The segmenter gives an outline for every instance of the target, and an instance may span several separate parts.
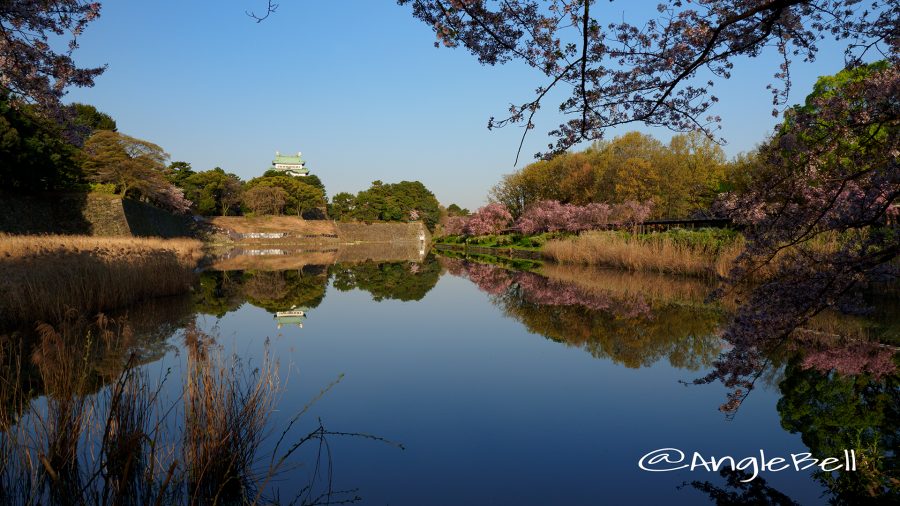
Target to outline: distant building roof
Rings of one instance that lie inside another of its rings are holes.
[[[283,155],[277,152],[272,164],[301,164],[301,165],[305,163],[302,158],[300,152],[295,156],[287,155]]]

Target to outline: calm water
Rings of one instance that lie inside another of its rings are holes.
[[[417,261],[316,265],[296,256],[289,270],[266,270],[286,263],[248,263],[242,271],[206,271],[193,295],[132,308],[129,316],[139,334],[151,376],[178,376],[183,367],[182,327],[192,321],[217,336],[219,345],[254,365],[267,350],[277,359],[287,385],[272,421],[277,431],[264,443],[269,449],[283,426],[329,384],[340,379],[301,419],[295,435],[316,428],[319,418],[328,430],[371,434],[402,444],[404,448],[358,436],[329,437],[334,490],[353,490],[367,504],[706,504],[711,500],[693,481],[725,486],[723,477],[703,470],[650,473],[637,467],[642,454],[668,447],[715,457],[782,456],[808,451],[799,433],[789,433],[791,408],[804,400],[780,385],[787,375],[803,375],[796,367],[773,366],[732,419],[717,410],[727,392],[720,384],[684,385],[706,373],[723,346],[714,335],[727,309],[703,303],[709,287],[696,281],[587,269],[544,268],[541,275],[430,255]],[[821,504],[826,490],[809,472],[763,473],[753,485],[773,488],[802,504]],[[316,458],[312,447],[298,457],[299,467],[281,475],[277,485],[283,498],[310,481]],[[306,319],[276,319],[273,313],[296,307],[306,309]]]

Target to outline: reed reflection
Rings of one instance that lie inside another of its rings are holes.
[[[491,295],[491,299],[505,314],[522,322],[530,331],[567,345],[582,348],[596,358],[605,358],[632,368],[646,367],[666,358],[672,366],[693,370],[708,367],[720,353],[721,347],[715,332],[722,319],[722,311],[702,303],[702,286],[691,282],[639,274],[634,276],[619,272],[557,266],[542,269],[541,273],[510,270],[495,265],[454,258],[442,257],[441,262],[451,274],[468,278],[483,291]]]

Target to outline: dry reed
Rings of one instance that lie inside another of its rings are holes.
[[[146,298],[178,294],[189,290],[194,278],[193,271],[202,256],[201,242],[189,239],[118,238],[78,236],[17,236],[1,235],[0,241],[0,322],[62,321],[68,309],[90,314],[128,305]]]
[[[96,351],[110,341],[128,341],[128,327],[101,316],[90,322],[73,315],[60,326],[39,325],[39,342],[31,360],[43,385],[45,397],[32,400],[22,373],[1,382],[3,400],[17,399],[16,416],[0,416],[0,504],[58,504],[65,505],[104,504],[163,505],[278,504],[278,493],[269,491],[284,471],[297,465],[290,457],[307,443],[326,445],[328,435],[366,435],[329,432],[319,422],[315,429],[298,437],[290,429],[309,406],[303,408],[281,433],[271,457],[259,455],[260,444],[271,429],[268,422],[283,387],[272,359],[267,352],[259,366],[249,371],[238,357],[224,355],[213,337],[191,326],[184,331],[188,365],[179,401],[171,404],[162,398],[163,381],[153,388],[145,372],[137,365],[133,355],[123,363],[120,374],[98,388],[92,365]],[[325,468],[325,476],[300,488],[292,504],[342,504],[357,499],[350,493],[331,490],[330,461],[314,462],[313,469]],[[7,371],[22,371],[21,354],[17,361],[4,354],[4,362],[19,363]],[[317,459],[331,459],[319,446]],[[278,451],[282,442],[291,445],[284,452]]]
[[[588,232],[576,237],[549,241],[541,251],[549,258],[561,263],[604,266],[628,270],[699,276],[726,276],[732,264],[743,249],[743,241],[738,240],[716,252],[710,251],[703,247],[680,244],[665,236],[644,238],[624,236],[620,234],[607,232]]]

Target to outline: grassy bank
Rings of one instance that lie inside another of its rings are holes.
[[[436,244],[446,244],[450,245],[463,244],[489,248],[509,248],[535,251],[540,250],[548,241],[574,236],[570,233],[560,232],[552,232],[532,235],[527,235],[515,233],[478,236],[470,237],[454,235],[446,235],[433,238]]]
[[[722,276],[726,275],[733,261],[743,248],[743,239],[735,232],[723,229],[704,229],[693,231],[675,229],[667,232],[633,235],[621,232],[607,231],[587,232],[577,236],[548,241],[541,250],[550,259],[560,263],[565,263],[611,267],[627,270],[701,276],[715,275]]]
[[[186,239],[118,238],[79,236],[0,236],[0,323],[32,323],[36,321],[60,321],[68,310],[89,314],[125,306],[143,299],[182,293],[189,289],[194,278],[193,270],[202,256],[200,241]]]

